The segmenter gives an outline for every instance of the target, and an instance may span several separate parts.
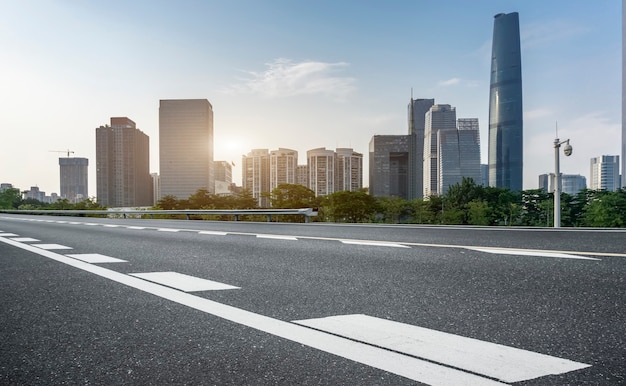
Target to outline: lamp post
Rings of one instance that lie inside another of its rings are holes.
[[[559,153],[559,149],[562,144],[565,144],[564,149],[564,154],[569,157],[572,153],[572,147],[569,143],[569,139],[563,141],[559,141],[559,137],[554,140],[555,158],[555,167],[554,190],[554,228],[559,228],[561,224],[560,192],[561,188],[560,160]]]

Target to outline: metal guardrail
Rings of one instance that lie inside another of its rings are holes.
[[[269,223],[273,215],[303,215],[307,224],[310,218],[318,215],[317,209],[311,208],[301,208],[299,209],[236,209],[204,210],[200,209],[178,210],[99,210],[16,210],[0,209],[0,213],[15,214],[73,216],[98,215],[104,217],[121,217],[126,218],[132,216],[139,216],[148,215],[152,219],[156,215],[185,215],[188,221],[191,215],[232,215],[236,221],[239,221],[239,216],[248,215],[266,215]]]

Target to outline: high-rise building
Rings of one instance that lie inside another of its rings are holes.
[[[296,184],[304,186],[308,188],[309,187],[308,176],[308,165],[298,165],[296,171]]]
[[[214,152],[213,135],[213,113],[212,106],[207,99],[188,99],[184,100],[161,100],[159,110],[159,134],[161,193],[161,198],[170,195],[184,200],[202,188],[210,193],[214,193],[214,180],[213,157]]]
[[[508,188],[513,191],[521,191],[523,187],[523,121],[521,61],[519,17],[517,12],[506,14],[502,13],[495,15],[493,32],[491,70],[489,114],[489,185],[495,187]]]
[[[260,207],[269,207],[269,199],[264,193],[270,192],[270,170],[269,162],[270,158],[268,149],[254,149],[246,155],[242,156],[242,188],[250,191]]]
[[[438,144],[437,136],[440,130],[451,130],[456,131],[456,109],[446,104],[436,104],[431,107],[425,115],[425,129],[423,159],[423,197],[427,197],[440,194],[438,190],[439,186],[439,173]]]
[[[485,186],[489,186],[489,169],[488,164],[482,164],[480,165],[481,171],[481,176],[480,185]],[[479,184],[479,181],[475,183]]]
[[[71,203],[75,203],[80,202],[88,198],[88,159],[76,157],[75,158],[65,157],[59,158],[60,172],[60,197],[66,199]]]
[[[215,181],[222,181],[228,184],[232,184],[232,164],[226,161],[215,161],[214,164]]]
[[[622,0],[622,125],[621,154],[622,158],[621,173],[621,187],[626,187],[626,24],[626,0]]]
[[[135,122],[125,117],[112,117],[110,121],[111,125],[107,125],[96,128],[96,152],[97,200],[102,205],[112,207],[152,206],[154,202],[152,177],[149,168],[149,137],[136,128]]]
[[[323,196],[331,194],[335,192],[335,152],[332,150],[327,150],[324,148],[317,148],[307,151],[307,162],[309,174],[309,188],[315,192],[316,196]]]
[[[335,153],[336,155],[335,168],[336,166],[335,175],[336,179],[335,184],[335,191],[357,191],[362,188],[363,162],[363,154],[355,152],[352,148],[337,148]]]
[[[575,195],[582,190],[586,189],[586,178],[581,175],[561,174],[561,187],[560,192],[569,194],[570,195]],[[545,174],[539,175],[539,189],[543,189],[547,192],[552,193],[554,192],[554,172],[549,174]]]
[[[160,185],[160,177],[158,173],[151,173],[153,189],[153,201],[155,204],[161,199],[160,192],[161,192]]]
[[[447,129],[438,131],[437,136],[438,182],[437,194],[441,195],[446,195],[449,187],[453,185],[462,183],[463,178],[470,178],[477,184],[481,184],[480,149],[479,123],[477,118],[460,118],[457,122],[457,129],[453,130]]]
[[[376,135],[371,138],[369,145],[369,191],[372,196],[380,197],[387,196],[408,199],[408,176],[410,145],[411,135]]]
[[[271,191],[281,184],[296,184],[296,175],[298,160],[298,152],[294,150],[282,148],[279,149],[271,151],[269,155],[270,159],[270,182],[269,191]]]
[[[408,133],[410,137],[409,147],[408,182],[408,199],[414,199],[423,197],[423,164],[425,125],[425,115],[434,104],[434,99],[414,99],[412,97],[408,107],[408,124],[409,128]]]
[[[590,164],[591,168],[590,173],[590,178],[589,189],[594,190],[602,190],[615,191],[620,188],[619,169],[620,164],[618,155],[603,155],[603,156],[591,158]]]

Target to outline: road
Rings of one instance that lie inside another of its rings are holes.
[[[0,214],[1,333],[0,384],[149,384],[290,385],[294,384],[399,385],[513,385],[626,384],[626,279],[626,230],[595,230],[220,222],[25,216]]]

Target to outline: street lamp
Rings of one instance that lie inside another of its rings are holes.
[[[560,192],[561,188],[560,160],[559,153],[559,149],[562,144],[565,144],[563,151],[564,151],[565,156],[570,156],[572,153],[572,147],[569,143],[569,139],[560,142],[558,137],[554,140],[555,158],[555,170],[554,193],[554,227],[559,228],[561,224]]]

